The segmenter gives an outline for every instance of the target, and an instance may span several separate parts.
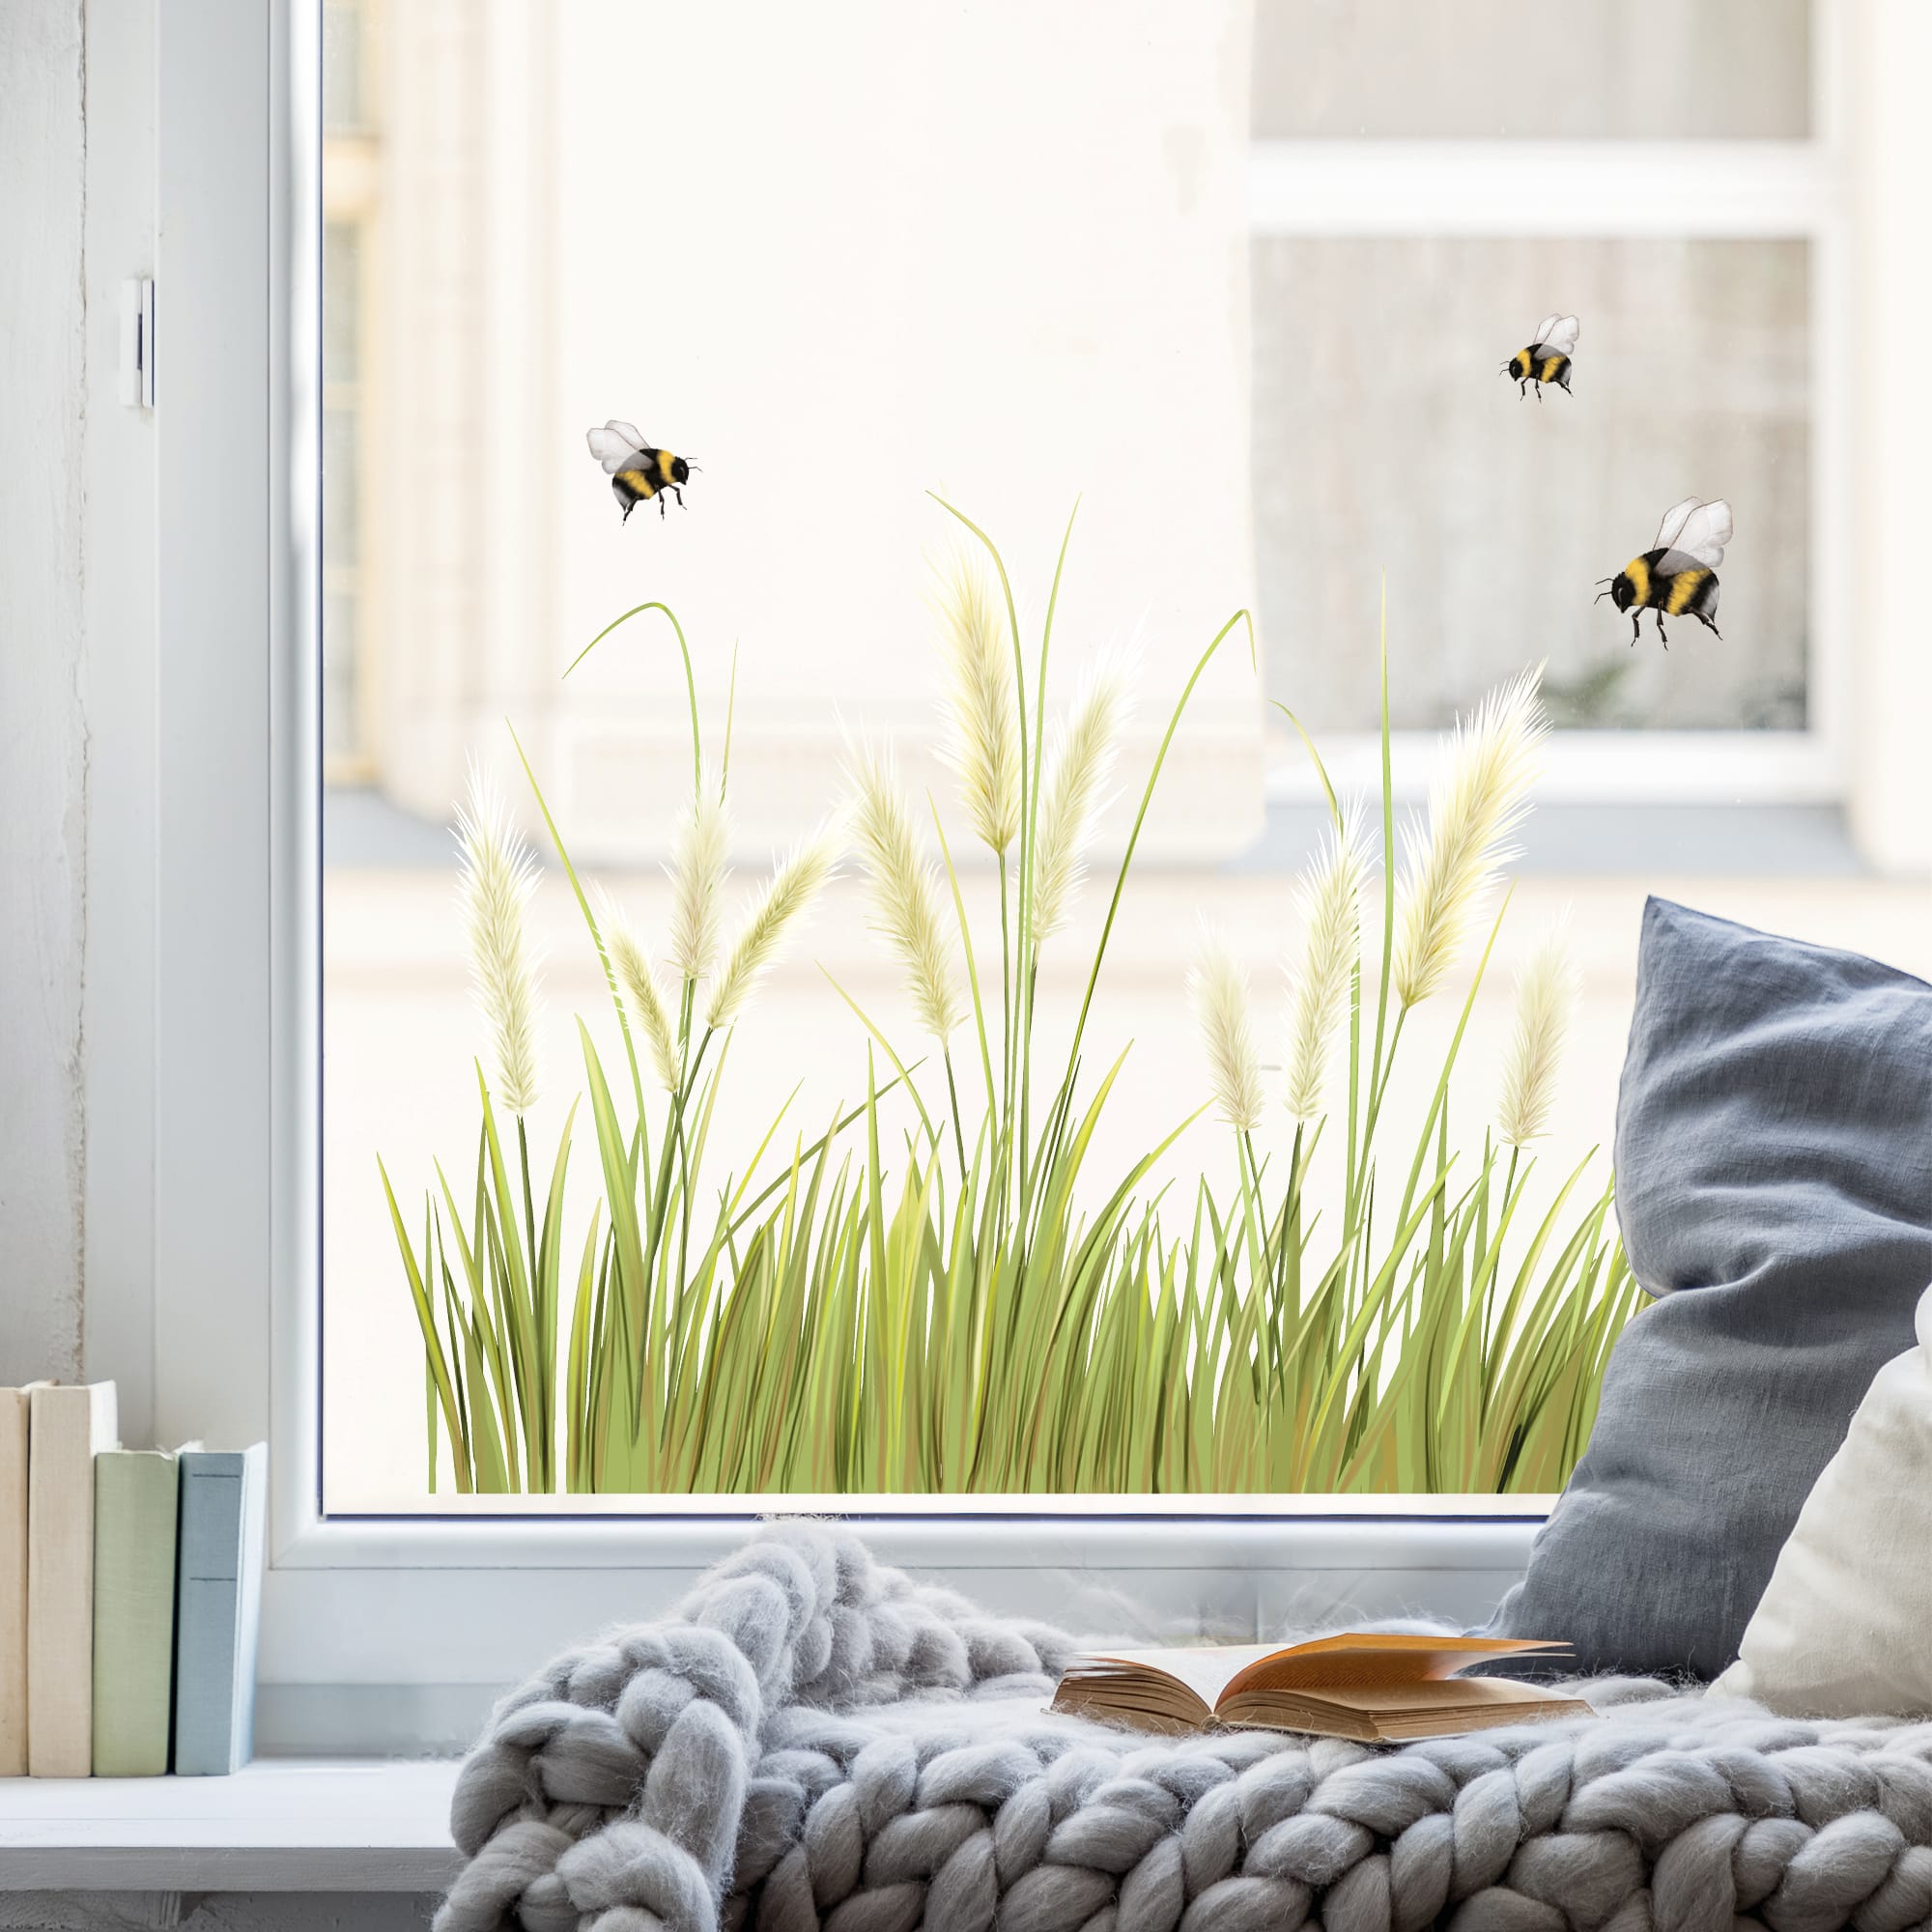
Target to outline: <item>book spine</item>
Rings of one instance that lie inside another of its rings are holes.
[[[25,1776],[27,1769],[27,1591],[28,1396],[22,1389],[0,1389],[0,1777]]]
[[[109,1383],[90,1387],[36,1386],[30,1397],[28,1488],[28,1769],[34,1776],[87,1777],[92,1769],[92,1660],[94,1556],[94,1454],[114,1442],[114,1387]]]
[[[96,1458],[95,1607],[93,1672],[93,1763],[95,1776],[159,1776],[167,1771],[170,1747],[179,1475],[175,1458],[151,1452],[106,1452]]]
[[[186,1452],[182,1457],[174,1763],[178,1775],[226,1775],[245,1762],[252,1743],[252,1704],[264,1521],[266,1451],[259,1445],[247,1452]]]
[[[257,1443],[245,1452],[242,1566],[239,1580],[240,1600],[235,1665],[235,1694],[230,1745],[231,1768],[239,1769],[252,1759],[263,1574],[265,1566],[268,1493],[266,1443]]]

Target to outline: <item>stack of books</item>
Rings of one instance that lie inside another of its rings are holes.
[[[266,1497],[266,1446],[220,1453],[190,1444],[175,1452],[125,1450],[119,1446],[114,1383],[70,1386],[44,1382],[0,1392],[0,1776],[219,1775],[234,1771],[250,1758]]]

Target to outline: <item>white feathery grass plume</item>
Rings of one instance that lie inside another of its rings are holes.
[[[1291,980],[1286,1099],[1290,1113],[1299,1123],[1312,1121],[1320,1115],[1322,1084],[1334,1037],[1347,1017],[1359,944],[1361,898],[1368,869],[1362,842],[1362,810],[1358,801],[1346,808],[1340,827],[1331,826],[1325,847],[1317,862],[1305,870],[1295,889],[1295,909],[1305,935],[1300,968]]]
[[[1188,989],[1207,1052],[1215,1102],[1223,1120],[1241,1132],[1251,1132],[1261,1123],[1264,1102],[1261,1070],[1250,1009],[1248,977],[1218,934],[1204,927],[1198,955],[1188,977]]]
[[[1393,981],[1403,1009],[1412,1007],[1439,989],[1468,935],[1477,908],[1499,876],[1498,867],[1518,855],[1508,841],[1531,810],[1528,794],[1538,771],[1537,753],[1549,728],[1539,697],[1541,664],[1490,693],[1471,719],[1461,720],[1432,787],[1427,821],[1411,820],[1405,833],[1405,854],[1393,961]]]
[[[755,896],[713,987],[705,1023],[713,1029],[730,1024],[738,1015],[762,974],[775,959],[814,898],[834,875],[841,844],[837,825],[827,822],[781,862],[760,894]]]
[[[720,941],[729,819],[711,775],[706,774],[694,803],[681,813],[670,871],[673,893],[668,957],[674,974],[687,980],[702,980],[715,964]]]
[[[1566,1035],[1579,993],[1579,978],[1569,951],[1565,921],[1559,921],[1525,963],[1518,978],[1514,1025],[1505,1062],[1497,1114],[1498,1136],[1504,1146],[1519,1150],[1548,1132]]]
[[[1020,833],[1022,759],[1010,638],[1005,614],[983,562],[956,548],[948,570],[939,579],[932,599],[943,631],[946,671],[942,708],[948,728],[942,755],[959,778],[961,796],[977,836],[996,854],[1004,853]]]
[[[674,1026],[657,976],[641,944],[616,901],[600,884],[594,888],[599,924],[611,964],[644,1034],[659,1082],[668,1092],[677,1092],[681,1076]]]
[[[930,1035],[944,1042],[966,1016],[963,998],[955,977],[950,933],[941,913],[938,873],[923,854],[911,811],[898,786],[890,747],[875,753],[868,746],[848,758],[848,774],[855,795],[853,833],[870,885],[875,929],[883,935],[903,963],[921,1025]]]
[[[528,845],[508,822],[500,795],[475,763],[470,764],[468,803],[458,810],[459,893],[469,952],[473,993],[492,1036],[499,1099],[516,1115],[526,1114],[536,1101],[537,962],[526,934],[526,914],[540,876]]]
[[[1093,821],[1106,801],[1101,797],[1130,708],[1131,663],[1121,658],[1103,658],[1084,673],[1073,703],[1057,726],[1052,758],[1044,778],[1039,811],[1032,919],[1034,944],[1039,945],[1065,925],[1085,876],[1084,844]]]

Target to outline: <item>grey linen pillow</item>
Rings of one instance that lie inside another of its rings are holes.
[[[1730,1662],[1801,1508],[1879,1368],[1913,1344],[1915,1302],[1932,1279],[1932,985],[1861,956],[1769,935],[1652,897],[1644,912],[1634,1015],[1620,1091],[1615,1141],[1618,1216],[1634,1277],[1653,1297],[1614,1346],[1589,1447],[1533,1547],[1526,1577],[1501,1604],[1487,1634],[1563,1639],[1575,1647],[1566,1670],[1719,1674]]]

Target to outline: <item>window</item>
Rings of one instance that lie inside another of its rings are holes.
[[[1598,1356],[1567,1378],[1582,1407],[1496,1432],[1508,1453],[1411,1451],[1369,1412],[1438,1315],[1409,1248],[1264,1270],[1299,1313],[1243,1317],[1246,1260],[1222,1224],[1250,1182],[1209,1122],[1137,1167],[1124,1122],[1106,1118],[1076,1207],[1106,1231],[1095,1279],[1011,1288],[948,1219],[949,1185],[976,1200],[976,1109],[1034,1118],[1004,1017],[914,1046],[934,1006],[879,956],[860,867],[831,891],[811,946],[739,1021],[698,1182],[652,1087],[648,975],[609,984],[585,915],[665,963],[694,726],[730,753],[731,850],[743,890],[838,796],[855,739],[894,736],[917,802],[931,789],[984,949],[1012,880],[980,863],[925,705],[936,677],[921,556],[950,535],[926,479],[1034,534],[1009,549],[1037,620],[1064,508],[1094,483],[1068,566],[1065,689],[1103,627],[1151,595],[1143,719],[1122,772],[1138,774],[1199,645],[1254,582],[1266,693],[1292,707],[1351,785],[1378,765],[1378,617],[1385,585],[1399,791],[1413,792],[1439,731],[1541,659],[1559,792],[1579,800],[1838,798],[1846,621],[1832,593],[1844,514],[1826,491],[1846,415],[1837,347],[1845,211],[1830,155],[1830,37],[1805,4],[1710,10],[1666,86],[1631,92],[1594,82],[1667,34],[1668,8],[1595,0],[1555,57],[1500,6],[1432,14],[1265,0],[1232,63],[1202,16],[1105,42],[1059,154],[980,141],[964,113],[974,73],[1029,128],[1069,50],[975,15],[875,38],[842,65],[793,17],[742,61],[709,29],[610,6],[486,11],[437,0],[337,0],[324,13],[322,98],[323,1502],[329,1515],[687,1511],[758,1493],[1066,1506],[1291,1492],[1553,1490],[1582,1438]],[[1293,867],[1259,807],[1315,795],[1313,769],[1247,683],[1236,644],[1216,667],[1163,783],[1158,879],[1130,887],[1145,948],[1122,1117],[1181,1121],[1211,1089],[1184,999],[1196,914],[1256,921],[1255,878]],[[524,939],[546,962],[516,1076],[470,996],[452,824],[474,769],[535,854]],[[1725,572],[1724,640],[1638,648],[1592,589],[1690,493],[1731,497],[1748,567]],[[699,459],[678,487],[617,494],[584,442],[610,417]],[[1521,394],[1499,368],[1551,308],[1584,317],[1575,393]],[[1600,1162],[1561,1307],[1628,1306]],[[650,126],[590,110],[611,71],[674,74],[676,113]],[[1268,1338],[1353,1332],[1369,1336],[1309,1395]],[[1507,1017],[1506,979],[1476,1016],[1477,1081],[1457,1130],[1479,1132]],[[1334,1178],[1341,1111],[1307,1213],[1364,1228],[1368,1174]],[[1538,1211],[1604,1127],[1579,1099],[1533,1189]],[[1080,191],[1088,218],[1070,244],[1037,209],[1036,168]],[[1299,1138],[1269,1111],[1253,1167],[1299,1177]],[[714,1052],[685,992],[673,1085]],[[818,1161],[789,1107],[846,1121]],[[928,1232],[883,1289],[899,1210]],[[1432,1009],[1405,1037],[1409,1057],[1450,1050]],[[611,1190],[628,1157],[642,1166],[630,1234]],[[620,611],[654,603],[639,621],[564,673]],[[1063,965],[1042,985],[1077,1004],[1079,978]]]
[[[326,733],[318,558],[325,212],[348,215],[319,179],[321,10],[233,10],[194,41],[160,35],[155,87],[165,405],[156,414],[155,659],[128,639],[132,757],[99,762],[90,810],[140,889],[115,900],[129,980],[115,1014],[127,1061],[97,1061],[88,1200],[113,1203],[115,1299],[90,1290],[89,1369],[152,1391],[157,1437],[273,1438],[275,1496],[265,1622],[263,1736],[309,1747],[462,1736],[493,1690],[575,1631],[650,1610],[741,1532],[730,1520],[513,1521],[514,1497],[424,1514],[421,1356],[387,1231],[347,1236],[316,1176],[365,1215],[379,1146],[412,1191],[471,1130],[458,1078],[477,1045],[449,903],[448,818],[467,753],[512,714],[587,867],[643,902],[677,799],[682,676],[663,634],[556,676],[601,622],[657,590],[687,619],[706,720],[722,718],[741,639],[732,778],[745,876],[753,881],[841,749],[830,697],[864,688],[867,719],[900,728],[908,775],[930,773],[920,552],[935,529],[910,477],[1004,509],[998,531],[1039,606],[1066,502],[1088,486],[1064,596],[1069,656],[1145,620],[1144,728],[1254,570],[1266,483],[1251,355],[1256,230],[1345,251],[1295,265],[1296,276],[1407,275],[1362,244],[1523,243],[1502,177],[1561,145],[1567,247],[1624,246],[1652,234],[1804,255],[1804,304],[1773,305],[1802,357],[1806,494],[1804,725],[1615,727],[1614,759],[1573,738],[1545,783],[1602,827],[1643,812],[1642,796],[1843,798],[1862,872],[1822,882],[1793,857],[1694,882],[1713,909],[1915,962],[1928,841],[1919,721],[1932,697],[1917,627],[1923,436],[1918,402],[1863,348],[1914,338],[1928,17],[1917,7],[1810,7],[1808,80],[1739,84],[1707,126],[1462,123],[1369,117],[1293,125],[1314,155],[1250,150],[1247,15],[1216,40],[1176,9],[1139,65],[1097,78],[1092,35],[1013,51],[980,13],[867,38],[830,149],[814,148],[792,79],[823,51],[819,28],[780,14],[751,67],[726,61],[696,17],[650,23],[667,41],[600,43],[583,9],[487,12],[399,0],[366,14],[368,198],[358,263],[364,318],[381,262],[426,257],[449,276],[439,329],[363,324],[352,401],[398,394],[355,520],[357,756],[322,785]],[[1362,1499],[1266,1496],[1250,1521],[1181,1496],[1169,1522],[993,1498],[872,1528],[893,1559],[965,1573],[985,1601],[1037,1608],[1043,1565],[1132,1576],[1151,1617],[1315,1617],[1380,1574],[1390,1594],[1478,1616],[1520,1562],[1528,1527],[1497,1500],[1438,1499],[1453,1522],[1356,1519]],[[1213,895],[1265,962],[1279,931],[1283,863],[1256,850],[1264,748],[1246,668],[1223,656],[1179,735],[1108,986],[1118,1033],[1154,1046],[1129,1106],[1161,1112],[1202,1073],[1176,1003],[1194,911]],[[690,192],[640,198],[627,168],[592,205],[601,256],[554,254],[542,210],[601,191],[589,114],[535,112],[592,99],[602,69],[688,77]],[[649,409],[669,366],[692,374],[681,405],[722,439],[677,552],[617,516],[579,441],[585,422]],[[1623,955],[1634,895],[1692,868],[1674,853],[1637,877],[1526,877],[1513,921],[1573,897],[1592,984],[1574,1048],[1577,1122],[1608,1118],[1628,991]],[[548,400],[528,343],[601,309],[627,327],[594,368],[580,339],[552,345],[585,386]],[[549,981],[570,1080],[569,1012],[605,997],[563,903]],[[763,1056],[851,1074],[830,996]],[[381,1083],[432,1067],[449,1113],[396,1143]],[[355,1334],[355,1295],[410,1384],[339,1360],[319,1412],[320,1355]],[[818,450],[829,399],[841,408],[838,487],[811,489],[759,449]],[[390,192],[411,129],[452,166],[426,209]],[[1189,488],[1147,487],[1147,422],[1185,427]],[[993,94],[1056,134],[988,156],[978,103]],[[650,299],[700,285],[684,264],[721,233],[719,301]],[[499,201],[479,223],[470,133],[489,125]],[[846,983],[889,1026],[897,977],[876,962]],[[1571,113],[1577,97],[1546,75],[1514,112]],[[408,37],[436,117],[405,119]],[[1669,781],[1597,813],[1614,773]],[[814,169],[752,166],[766,136]],[[1270,675],[1293,642],[1263,605]],[[357,1038],[356,1002],[381,996],[390,1019]],[[1559,398],[1519,406],[1524,423],[1563,423]],[[590,494],[581,530],[562,492],[574,470]],[[1150,298],[1147,255],[1183,265]],[[864,945],[856,897],[828,927]],[[783,355],[748,354],[784,317]],[[840,640],[885,640],[855,671]],[[1676,846],[1695,823],[1659,807]]]

